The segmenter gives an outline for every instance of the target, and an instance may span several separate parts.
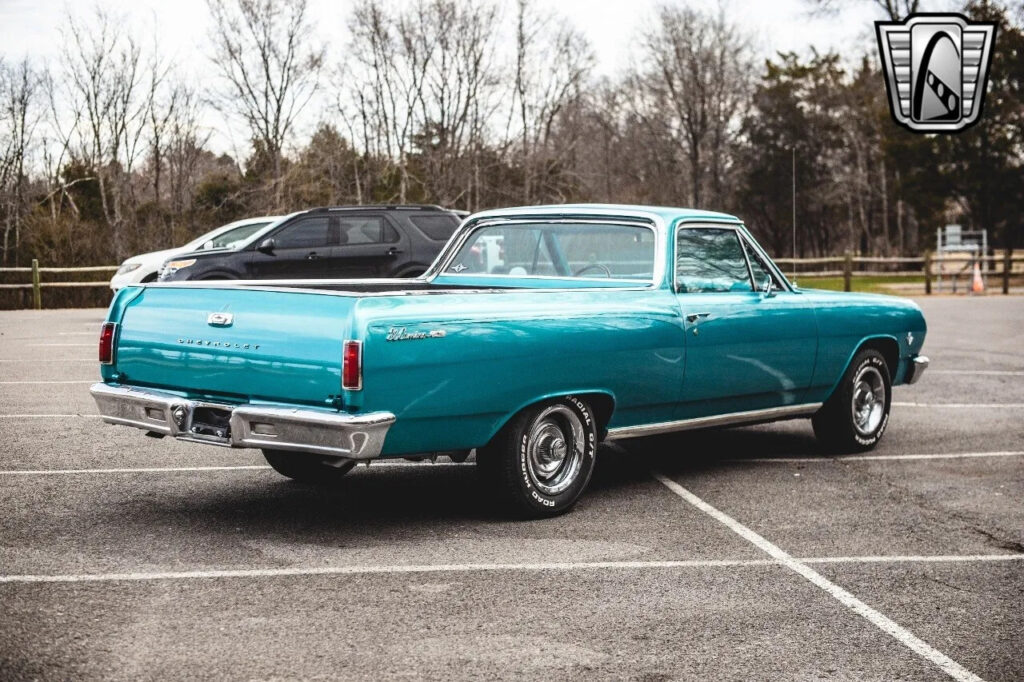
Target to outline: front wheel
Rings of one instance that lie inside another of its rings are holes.
[[[268,463],[275,471],[284,476],[303,483],[330,484],[342,478],[356,465],[355,461],[306,453],[267,449],[262,449],[263,454]]]
[[[570,396],[529,407],[517,414],[495,437],[488,445],[478,450],[477,459],[481,472],[495,485],[499,494],[518,515],[534,518],[551,517],[567,512],[576,502],[588,484],[594,468],[597,443],[597,425],[590,407],[579,398]]]
[[[855,356],[832,396],[812,419],[815,436],[827,447],[838,452],[859,452],[872,449],[881,438],[888,424],[892,395],[890,374],[884,358],[877,350],[865,349]]]

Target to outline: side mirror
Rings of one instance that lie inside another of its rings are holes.
[[[275,247],[275,242],[273,238],[264,239],[258,246],[257,250],[268,255],[272,255],[274,251]]]
[[[214,241],[212,240],[207,240],[202,246],[203,251],[204,250],[208,250],[214,248]]]
[[[773,279],[770,275],[766,276],[765,280],[762,286],[762,292],[766,298],[774,297],[776,294],[776,287]]]

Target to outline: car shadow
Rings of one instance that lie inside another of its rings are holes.
[[[705,471],[754,460],[816,458],[828,455],[815,437],[808,422],[788,422],[781,424],[690,431],[645,438],[631,439],[613,444],[612,448],[620,448],[630,456],[644,460],[649,467],[667,474]]]
[[[405,466],[386,465],[360,466],[344,478],[330,485],[298,484],[269,471],[250,477],[205,478],[200,486],[191,486],[186,494],[139,496],[130,501],[131,516],[120,521],[132,525],[180,529],[183,516],[190,527],[235,535],[241,527],[256,537],[286,536],[296,540],[355,542],[381,537],[424,537],[443,525],[446,534],[462,531],[504,533],[503,525],[521,523],[497,503],[472,461],[463,465],[422,463]],[[564,528],[601,522],[586,515],[588,505],[614,515],[616,496],[634,498],[652,484],[652,469],[673,476],[731,467],[750,458],[821,456],[809,428],[783,430],[761,427],[722,430],[704,431],[602,444],[588,491],[580,501],[579,512],[559,519],[534,521],[539,527]]]

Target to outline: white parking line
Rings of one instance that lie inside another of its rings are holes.
[[[751,458],[747,459],[739,458],[726,459],[721,461],[732,463],[750,462],[755,463],[811,463],[857,461],[885,461],[951,459],[968,458],[1013,457],[1024,456],[1024,451],[998,451],[994,452],[950,453],[896,455],[846,455],[831,457],[809,457]]]
[[[93,343],[35,343],[31,344],[26,344],[27,347],[93,347],[98,344]]]
[[[91,380],[65,380],[45,381],[41,380],[9,381],[0,381],[0,385],[21,385],[44,384],[90,384],[95,383],[100,380],[98,378]]]
[[[13,470],[0,470],[0,476],[24,476],[57,475],[98,474],[153,473],[223,471],[266,470],[272,468],[266,465],[238,465],[236,466],[206,466],[184,467],[156,467],[122,468],[65,469]]]
[[[928,374],[963,375],[1001,376],[1024,376],[1024,371],[1010,370],[939,370],[933,369]]]
[[[272,468],[267,465],[229,465],[225,466],[160,467],[56,469],[14,470],[0,470],[0,476],[76,475],[83,474],[121,474],[194,472],[215,471],[219,472],[228,471],[235,471],[268,470]],[[371,468],[388,467],[421,467],[425,469],[433,467],[470,467],[473,463],[441,462],[428,464],[423,462],[395,461],[375,461]]]
[[[942,408],[950,408],[959,409],[972,408],[995,409],[1003,408],[1014,409],[1024,408],[1024,403],[930,403],[908,402],[893,402],[891,406],[898,407]]]
[[[101,415],[97,414],[0,414],[0,419],[17,419],[21,418],[26,419],[49,418],[101,418]]]
[[[1019,561],[1024,560],[1024,554],[995,554],[993,555],[932,555],[861,556],[800,558],[796,561],[809,564],[864,563],[943,563]]]
[[[331,575],[398,574],[459,572],[466,573],[502,571],[538,572],[551,571],[600,570],[635,570],[701,568],[786,566],[785,562],[775,558],[763,559],[714,559],[680,560],[513,563],[487,563],[354,566],[337,566],[243,569],[76,574],[30,574],[0,575],[0,583],[65,583],[246,578]],[[963,556],[855,557],[833,557],[789,559],[797,563],[855,563],[919,561],[951,562],[956,561],[1003,561],[1024,559],[1024,555],[967,555]]]
[[[53,358],[46,358],[45,363],[60,362],[90,363],[99,364],[97,358],[83,359]],[[0,363],[13,364],[37,364],[41,361],[37,358],[33,357],[34,358],[18,359],[0,359]],[[88,345],[92,347],[93,343]]]
[[[0,583],[94,582],[234,578],[330,575],[391,574],[458,572],[521,571],[559,571],[597,569],[700,568],[704,567],[757,566],[774,565],[775,560],[747,560],[636,561],[573,562],[466,564],[441,564],[374,566],[336,566],[223,570],[209,570],[162,572],[143,572],[55,575],[0,575]]]
[[[752,530],[703,500],[676,482],[658,472],[652,472],[653,476],[671,491],[702,512],[718,521],[776,560],[782,565],[801,576],[880,629],[925,659],[936,665],[952,678],[962,681],[980,682],[980,678],[943,653],[934,648],[894,621],[866,604],[851,593],[828,579]]]
[[[1024,456],[1024,451],[1006,451],[1000,452],[927,454],[907,455],[878,455],[823,457],[725,459],[720,461],[727,463],[758,463],[781,464],[828,463],[848,461],[881,460],[919,460]],[[110,468],[54,469],[22,470],[0,470],[0,476],[74,475],[83,474],[115,474],[160,473],[246,470],[270,470],[268,465],[219,466]],[[370,468],[391,467],[421,467],[425,469],[435,467],[474,467],[474,462],[415,462],[400,460],[373,460]],[[98,415],[63,415],[67,416],[98,417]],[[53,415],[33,415],[37,416],[55,416]]]

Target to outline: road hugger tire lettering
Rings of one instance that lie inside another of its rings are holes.
[[[594,468],[597,446],[597,426],[591,409],[586,402],[574,396],[567,396],[528,407],[515,416],[486,447],[480,449],[477,454],[479,468],[496,488],[500,496],[518,515],[536,518],[554,516],[565,512],[573,506],[586,487]]]
[[[828,448],[837,452],[859,452],[872,449],[881,439],[888,425],[892,398],[892,389],[889,369],[881,353],[873,349],[866,349],[859,352],[848,367],[834,393],[812,420],[814,431],[820,442]]]

